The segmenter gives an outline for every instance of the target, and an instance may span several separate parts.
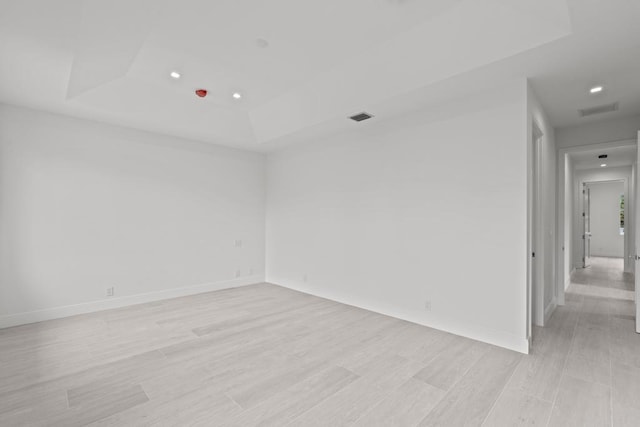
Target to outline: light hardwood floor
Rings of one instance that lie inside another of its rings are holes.
[[[624,263],[622,258],[611,258],[591,257],[587,268],[577,270],[573,275],[569,291],[576,294],[599,297],[618,299],[624,299],[633,301],[635,298],[633,274],[623,272]]]
[[[633,274],[624,272],[624,262],[622,258],[589,257],[588,267],[584,269],[579,269],[572,275],[572,283],[612,289],[618,289],[630,291],[634,291]]]
[[[100,425],[314,426],[547,425],[639,425],[640,413],[640,339],[633,331],[633,301],[569,294],[566,306],[557,309],[548,328],[536,329],[534,353],[529,356],[268,284],[262,284],[0,330],[0,426],[41,425],[49,426]]]

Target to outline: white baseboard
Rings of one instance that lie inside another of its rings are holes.
[[[377,302],[364,302],[353,297],[342,294],[338,295],[330,292],[319,291],[297,283],[293,283],[285,280],[269,280],[270,283],[290,289],[370,311],[454,334],[526,354],[528,354],[530,348],[529,341],[525,334],[521,337],[502,331],[492,329],[473,324],[449,321],[445,322],[425,319],[423,313],[413,312],[400,307],[387,305]]]
[[[71,305],[0,316],[0,329],[15,326],[62,318],[77,315],[157,301],[214,291],[243,286],[264,282],[264,276],[256,275],[242,278],[224,281],[182,287],[147,293],[120,297],[110,297],[106,299]]]

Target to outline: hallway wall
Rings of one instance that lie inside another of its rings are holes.
[[[634,116],[612,120],[602,120],[590,122],[580,125],[556,129],[556,144],[558,149],[586,145],[625,140],[637,140],[638,132],[640,129],[640,116]]]

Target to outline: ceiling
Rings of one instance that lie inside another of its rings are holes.
[[[637,146],[624,146],[622,147],[610,148],[584,152],[571,153],[570,155],[573,163],[573,167],[577,170],[594,169],[600,169],[602,164],[606,164],[606,168],[628,166],[630,166],[634,164],[637,158]],[[604,154],[608,156],[606,159],[601,159],[597,157]]]
[[[353,0],[347,2],[338,0],[183,0],[179,1],[159,0],[0,0],[0,102],[28,107],[204,141],[260,151],[270,150],[279,143],[365,125],[352,123],[345,118],[366,109],[379,120],[430,105],[467,90],[487,89],[509,78],[528,77],[554,125],[560,127],[601,119],[640,114],[640,2],[633,0]],[[619,111],[585,119],[578,116],[577,109],[619,101]],[[603,83],[605,90],[596,96],[587,94],[589,87]],[[207,98],[197,98],[193,92],[202,87],[209,91]],[[171,70],[182,73],[178,81],[169,76]],[[234,91],[243,95],[239,101],[231,97]]]

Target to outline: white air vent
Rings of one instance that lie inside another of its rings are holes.
[[[588,108],[578,110],[580,117],[585,117],[598,114],[617,111],[619,107],[618,102],[609,104]]]

